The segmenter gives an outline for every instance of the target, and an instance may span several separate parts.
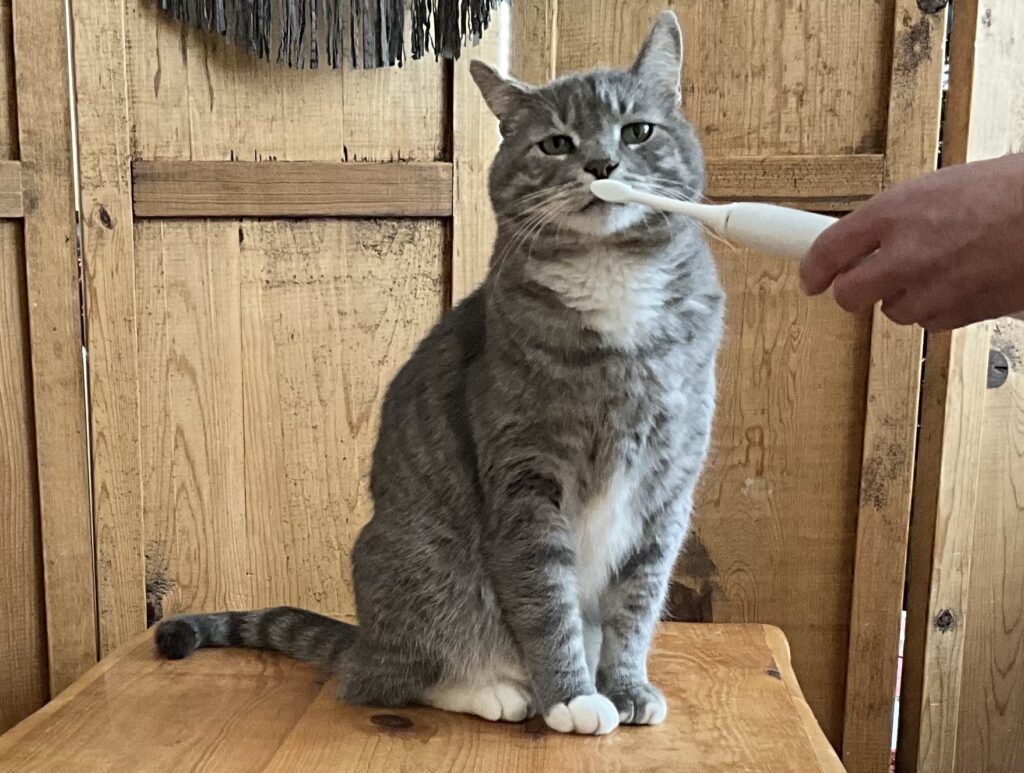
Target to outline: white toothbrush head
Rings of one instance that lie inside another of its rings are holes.
[[[594,196],[604,201],[611,203],[624,203],[634,200],[634,192],[632,188],[621,181],[609,179],[600,179],[591,183],[590,189]]]

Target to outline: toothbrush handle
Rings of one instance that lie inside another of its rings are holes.
[[[724,236],[747,246],[786,257],[799,258],[805,254],[815,240],[823,231],[836,222],[838,218],[765,203],[737,203],[731,205]]]

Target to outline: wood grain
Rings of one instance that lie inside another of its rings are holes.
[[[963,652],[963,661],[954,770],[969,773],[987,771],[1002,773],[1024,769],[1024,741],[1019,733],[1024,714],[1024,695],[1019,688],[1024,681],[1024,568],[1020,559],[1024,552],[1024,495],[1019,486],[1024,477],[1024,364],[1019,353],[1024,352],[1024,323],[1004,318],[992,325],[991,348],[1006,359],[1009,371],[1006,383],[986,391],[978,476],[972,559]]]
[[[150,4],[95,0],[75,9],[76,50],[83,129],[86,245],[102,296],[89,304],[90,326],[103,327],[105,349],[93,374],[93,392],[110,401],[94,416],[98,500],[100,613],[104,649],[170,611],[290,600],[327,611],[352,611],[345,556],[368,513],[364,479],[382,386],[444,307],[450,249],[439,221],[239,221],[206,204],[175,220],[132,222],[128,158],[144,159],[142,170],[195,170],[200,162],[235,162],[215,170],[247,175],[291,169],[290,163],[330,162],[332,174],[393,183],[414,168],[443,181],[443,202],[427,208],[428,213],[452,214],[452,176],[448,69],[441,63],[423,59],[397,71],[295,71],[255,61],[244,51],[174,23]],[[150,178],[140,174],[135,190],[144,201]],[[291,542],[275,542],[267,535],[295,535]],[[130,367],[114,369],[119,353]],[[120,489],[113,471],[125,471]],[[106,235],[104,211],[114,225]]]
[[[726,336],[719,356],[718,401],[710,455],[696,498],[694,534],[679,561],[669,611],[681,619],[712,619],[718,622],[766,622],[784,628],[792,646],[794,667],[817,718],[835,746],[841,740],[852,576],[856,531],[857,497],[864,414],[864,385],[869,353],[869,331],[865,315],[849,316],[829,301],[810,300],[799,290],[796,264],[746,250],[733,251],[720,245],[714,248],[727,297]]]
[[[889,767],[906,560],[914,476],[923,338],[920,328],[894,325],[878,308],[874,309],[862,462],[856,560],[854,570],[842,753],[845,766],[853,773],[884,773]],[[936,167],[946,26],[944,13],[925,14],[914,0],[897,0],[894,11],[894,29],[885,162],[886,187],[932,171]]]
[[[1019,592],[1020,576],[1006,559],[1020,540],[1020,508],[1011,487],[1018,470],[1016,395],[1021,387],[1013,372],[999,389],[985,389],[991,348],[1013,351],[1019,333],[1014,323],[1004,319],[929,339],[923,396],[922,439],[912,533],[904,687],[897,754],[901,769],[909,771],[1006,771],[1019,769],[1024,753],[1019,729],[1022,706],[1007,694],[1005,685],[1020,681]],[[979,4],[973,0],[957,4],[951,42],[951,57],[958,65],[950,74],[947,132],[942,162],[946,165],[992,157],[1024,148],[1020,121],[1011,118],[1024,110],[1023,68],[1015,43],[1024,33],[1024,8],[1013,2]]]
[[[61,0],[17,3],[13,8],[19,146],[25,192],[24,243],[29,316],[36,455],[43,550],[50,688],[54,695],[83,673],[96,659],[96,622],[83,357],[83,341],[73,182],[65,3]]]
[[[0,733],[42,705],[49,697],[38,498],[33,436],[33,418],[29,356],[29,330],[21,231],[20,223],[0,222],[0,332],[0,465],[0,592],[0,695]]]
[[[0,219],[9,218],[21,218],[24,214],[21,165],[18,161],[0,160]]]
[[[487,108],[469,72],[469,57],[463,57],[453,64],[452,106],[455,177],[452,232],[451,301],[453,305],[473,291],[486,275],[496,234],[496,227],[488,190],[488,169],[497,150],[500,138],[497,121]],[[472,57],[498,66],[499,37],[509,35],[508,15],[500,15],[478,47],[472,51]]]
[[[124,56],[124,3],[112,0],[79,2],[72,3],[82,218],[82,250],[86,279],[90,364],[90,398],[96,555],[96,575],[100,653],[105,654],[146,626],[142,533],[143,493],[141,487],[139,454],[138,341],[135,293],[136,284],[131,203],[129,125]]]
[[[425,708],[383,709],[340,705],[314,669],[269,654],[210,650],[182,663],[156,661],[147,636],[100,665],[65,697],[54,702],[0,740],[0,767],[13,772],[117,766],[155,771],[203,768],[230,771],[337,770],[341,759],[347,771],[379,771],[415,769],[477,771],[589,770],[767,771],[840,771],[841,767],[815,723],[798,708],[801,698],[787,661],[782,633],[757,626],[692,626],[671,623],[660,631],[651,664],[652,678],[664,687],[670,708],[669,721],[655,728],[621,728],[604,739],[561,736],[546,730],[539,718],[516,724],[493,723]],[[124,737],[137,739],[130,749],[124,748]]]
[[[294,70],[255,59],[241,46],[185,27],[163,14],[153,3],[118,0],[89,0],[107,7],[123,22],[127,51],[126,63],[133,155],[146,160],[347,161],[443,161],[448,140],[445,96],[448,84],[445,65],[430,57],[408,62],[402,69],[355,70],[341,69]]]
[[[892,3],[858,0],[840,3],[799,3],[788,0],[760,0],[755,3],[726,3],[715,0],[632,0],[626,4],[611,0],[559,0],[557,14],[557,72],[590,69],[600,63],[617,66],[630,64],[655,15],[669,6],[679,14],[685,36],[684,109],[703,142],[707,157],[882,153],[886,145],[886,109],[891,51]]]
[[[510,65],[511,75],[532,84],[544,84],[557,76],[557,57],[558,11],[562,0],[518,0],[511,18]]]
[[[34,423],[29,347],[29,326],[22,224],[0,221],[0,404],[0,519],[0,651],[6,654],[0,661],[0,733],[38,708],[49,696],[37,479],[34,449]],[[8,0],[0,0],[0,159],[16,157],[18,151],[11,15]],[[18,163],[0,160],[0,192],[3,188],[4,170]],[[17,178],[17,196],[21,202],[20,166]]]
[[[782,156],[711,158],[707,161],[707,197],[716,200],[730,201],[741,200],[764,201],[816,211],[848,211],[858,203],[881,191],[884,171],[884,158],[881,154],[825,156]]]
[[[135,217],[305,217],[328,216],[351,217],[446,217],[452,215],[453,169],[450,163],[375,163],[199,161],[138,161],[133,164],[133,196]]]

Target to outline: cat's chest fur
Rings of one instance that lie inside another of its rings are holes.
[[[657,323],[666,303],[671,276],[666,269],[656,261],[624,254],[620,251],[599,249],[577,259],[544,263],[537,267],[537,280],[556,293],[564,304],[581,315],[584,326],[598,333],[610,344],[629,348],[643,339]]]
[[[580,505],[576,533],[577,578],[581,607],[586,611],[596,610],[600,597],[612,574],[621,566],[636,547],[642,534],[643,522],[634,502],[640,483],[639,474],[620,462],[608,477],[606,483]]]

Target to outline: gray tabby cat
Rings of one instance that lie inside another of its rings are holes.
[[[591,180],[610,177],[689,199],[703,188],[703,155],[691,128],[679,114],[682,35],[673,13],[659,15],[632,69],[565,77],[539,89],[506,79],[483,63],[473,62],[472,74],[500,123],[503,141],[490,173],[490,193],[500,226],[488,277],[480,288],[443,318],[396,377],[386,396],[370,482],[376,512],[357,540],[352,554],[359,628],[294,608],[181,616],[161,623],[155,639],[163,656],[179,659],[204,646],[269,647],[338,672],[345,701],[391,706],[418,703],[495,720],[518,721],[539,710],[554,731],[603,735],[620,723],[657,724],[667,716],[664,698],[648,681],[646,659],[670,573],[688,525],[694,488],[706,456],[714,403],[714,363],[722,325],[723,297],[710,254],[697,227],[685,218],[656,214],[638,205],[605,205],[588,192]]]

